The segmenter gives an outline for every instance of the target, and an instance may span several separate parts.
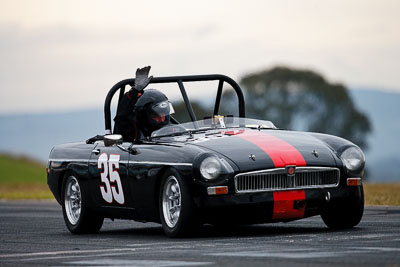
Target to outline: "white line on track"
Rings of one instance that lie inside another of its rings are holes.
[[[157,242],[159,243],[152,243],[134,244],[130,244],[126,245],[131,248],[129,248],[123,247],[125,248],[102,249],[94,250],[76,250],[60,251],[40,252],[24,253],[6,254],[0,255],[0,258],[26,257],[45,256],[67,255],[70,254],[81,254],[105,252],[109,252],[116,251],[114,252],[129,251],[135,251],[135,247],[141,247],[139,248],[148,247],[153,247],[159,245],[169,245],[170,248],[170,243]],[[190,243],[192,242],[180,242],[175,245]]]
[[[90,256],[90,255],[66,255],[64,256],[60,256],[46,257],[32,258],[20,259],[20,261],[36,261],[60,259],[64,259],[81,258],[89,258]],[[95,254],[91,255],[92,257],[106,257],[115,256],[132,255],[132,251],[130,252],[112,253],[99,254]]]
[[[95,253],[100,253],[98,252],[104,253],[105,249],[100,249],[96,250],[74,250],[64,251],[44,252],[25,253],[7,254],[0,255],[0,258],[28,257],[43,256],[61,255],[74,254]],[[135,251],[135,249],[133,248],[115,248],[113,249],[106,249],[106,250],[107,252],[111,252],[116,251],[114,252],[125,251]]]
[[[394,252],[399,251],[400,253],[400,248],[386,247],[359,247],[356,249],[363,250],[379,251],[382,252]]]
[[[24,253],[6,254],[0,255],[0,258],[4,259],[7,258],[27,258],[20,260],[27,261],[39,260],[54,259],[67,258],[82,257],[86,257],[91,256],[89,254],[93,254],[93,256],[111,256],[110,252],[116,252],[115,254],[121,253],[124,254],[130,254],[139,250],[143,251],[151,249],[153,250],[155,246],[161,246],[157,249],[167,250],[165,249],[188,249],[193,246],[188,247],[188,246],[184,244],[193,244],[193,242],[179,242],[173,245],[166,243],[161,242],[157,243],[135,244],[128,244],[129,248],[98,249],[96,250],[78,250],[58,251],[42,252]],[[84,255],[77,255],[79,254],[86,254]]]
[[[210,265],[214,265],[214,262],[200,262],[182,261],[160,260],[124,260],[106,259],[101,260],[91,260],[87,261],[69,262],[65,263],[70,264],[88,266],[121,266],[140,267],[162,267],[183,266],[189,266]]]

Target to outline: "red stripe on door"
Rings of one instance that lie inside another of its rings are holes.
[[[301,154],[296,148],[285,141],[274,136],[270,135],[266,133],[261,133],[257,131],[246,131],[242,134],[238,134],[237,136],[256,145],[266,153],[267,153],[272,160],[276,168],[284,167],[288,165],[306,166],[306,162]]]
[[[305,194],[304,190],[298,190],[294,191],[279,191],[273,193],[274,199],[273,219],[288,219],[303,218],[305,210]]]

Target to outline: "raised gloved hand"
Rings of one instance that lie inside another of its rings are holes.
[[[147,67],[139,68],[137,69],[136,74],[135,83],[132,89],[138,91],[138,92],[142,92],[144,88],[148,85],[153,77],[154,76],[150,76],[149,78],[149,74],[151,66],[145,66]]]

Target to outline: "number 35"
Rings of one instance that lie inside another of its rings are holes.
[[[105,169],[100,175],[102,184],[100,186],[100,190],[103,198],[106,202],[111,203],[113,202],[113,198],[118,204],[124,204],[124,197],[121,180],[118,172],[119,166],[120,155],[111,154],[108,160],[108,154],[104,153],[98,158],[98,169]]]

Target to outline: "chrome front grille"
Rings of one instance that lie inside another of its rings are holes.
[[[279,168],[275,169],[244,173],[236,175],[234,179],[236,192],[241,193],[281,190],[315,188],[334,187],[338,186],[340,178],[340,172],[338,168],[322,167],[296,167],[294,175],[288,175],[286,168]]]

